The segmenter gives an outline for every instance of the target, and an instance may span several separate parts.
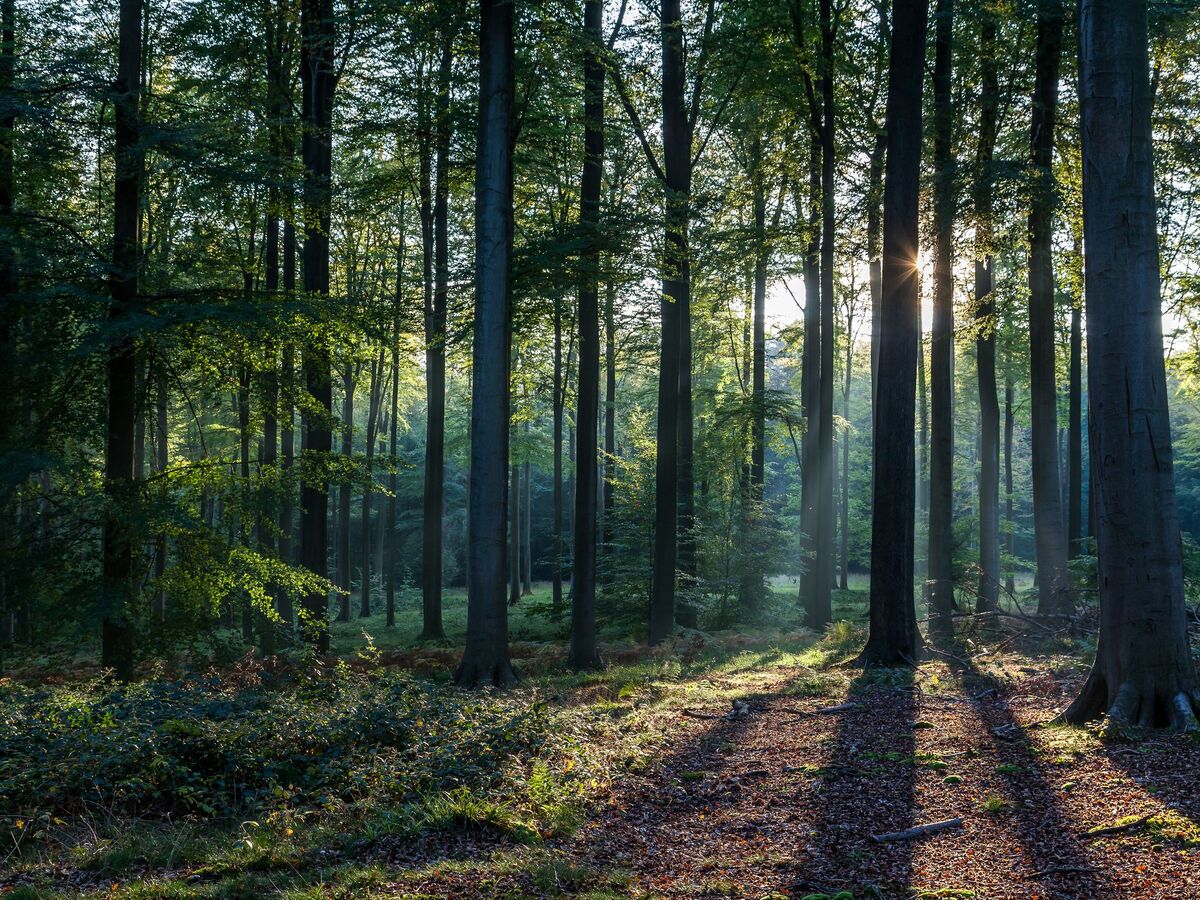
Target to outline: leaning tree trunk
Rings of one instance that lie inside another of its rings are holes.
[[[996,139],[999,96],[997,65],[996,19],[990,7],[981,7],[980,64],[981,91],[974,193],[975,217],[975,279],[976,359],[980,410],[979,539],[979,571],[976,604],[977,612],[993,610],[998,606],[1001,573],[999,511],[1000,419],[996,372],[996,352],[997,312],[993,295],[992,235],[993,231],[993,181],[992,164]]]
[[[1142,0],[1083,0],[1080,11],[1080,67],[1087,314],[1090,427],[1094,449],[1100,597],[1100,631],[1096,661],[1080,695],[1063,716],[1079,723],[1107,713],[1115,723],[1196,729],[1200,695],[1188,642],[1163,347],[1153,162],[1146,3]]]
[[[934,211],[935,253],[930,367],[931,437],[927,575],[930,627],[945,637],[952,632],[953,592],[953,470],[954,446],[953,387],[954,324],[953,319],[953,234],[955,206],[953,146],[952,56],[953,0],[937,0],[935,9],[934,124],[934,146],[935,192]]]
[[[509,438],[511,340],[510,291],[513,228],[512,197],[513,4],[504,0],[481,0],[479,127],[477,133],[475,230],[476,252],[476,299],[474,317],[472,384],[468,612],[466,649],[454,679],[462,686],[505,685],[515,680],[508,653],[507,610],[504,597],[506,484]]]
[[[875,424],[874,469],[869,638],[860,659],[864,664],[911,664],[920,650],[913,591],[914,522],[915,508],[914,460],[915,390],[919,331],[917,270],[923,71],[928,0],[895,0],[887,107],[888,139],[885,170],[883,259],[879,370],[888,374],[880,380]]]
[[[579,295],[579,355],[576,423],[578,430],[574,524],[572,625],[569,664],[576,669],[593,668],[599,665],[596,643],[595,601],[598,450],[598,411],[600,363],[599,284],[599,219],[604,157],[604,76],[602,34],[603,0],[586,0],[584,7],[585,56],[584,63],[584,161],[581,182],[580,226],[586,243],[581,255],[582,283]]]
[[[336,78],[334,68],[335,27],[332,0],[303,0],[301,8],[301,69],[304,123],[302,149],[304,176],[305,237],[303,255],[303,289],[313,300],[329,298],[329,237],[331,221],[332,106]],[[305,405],[306,440],[302,451],[308,458],[301,487],[300,565],[319,578],[327,577],[328,512],[328,477],[325,470],[332,448],[331,416],[332,404],[330,351],[323,336],[315,336],[304,347],[302,363],[306,388],[314,403]],[[329,651],[328,600],[324,590],[310,592],[304,599],[305,632],[321,653]],[[312,471],[323,473],[314,479]]]
[[[1071,607],[1057,442],[1057,383],[1054,357],[1056,338],[1055,307],[1055,285],[1052,257],[1054,195],[1053,162],[1055,124],[1064,15],[1061,0],[1039,0],[1036,51],[1036,65],[1031,142],[1035,182],[1029,217],[1030,253],[1029,276],[1029,309],[1032,474],[1035,539],[1039,595],[1038,611],[1042,614],[1060,613]]]
[[[107,361],[108,415],[105,451],[104,484],[108,505],[102,528],[103,609],[101,631],[101,664],[124,682],[132,677],[134,659],[133,632],[130,617],[133,599],[134,545],[128,523],[134,518],[127,507],[134,498],[134,450],[136,419],[135,385],[137,362],[136,342],[121,324],[135,314],[138,300],[138,225],[145,154],[139,140],[140,74],[142,35],[142,0],[121,0],[119,14],[115,150],[113,272],[110,282],[112,299],[109,315],[119,336],[109,349]]]

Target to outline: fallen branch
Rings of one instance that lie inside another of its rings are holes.
[[[948,820],[920,825],[903,831],[876,835],[872,839],[878,843],[909,840],[924,836],[962,827],[964,822],[960,817]]]
[[[1152,818],[1153,814],[1149,814],[1134,821],[1119,825],[1111,826],[1082,833],[1081,837],[1089,840],[1098,837],[1121,833],[1137,829],[1143,826]]]
[[[853,710],[860,708],[860,704],[850,702],[813,710],[803,710],[792,707],[777,707],[777,711],[788,713],[799,716],[809,716],[827,714],[833,714]]]
[[[683,709],[683,715],[693,718],[707,720],[715,720],[724,719],[725,715],[703,713],[688,709]]]

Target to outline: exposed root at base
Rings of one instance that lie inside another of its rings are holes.
[[[1094,669],[1084,684],[1079,696],[1056,720],[1071,724],[1081,724],[1107,718],[1110,729],[1118,731],[1125,728],[1168,728],[1183,732],[1200,732],[1200,720],[1196,717],[1200,709],[1200,692],[1188,692],[1173,684],[1167,690],[1160,690],[1154,685],[1137,685],[1127,680],[1121,684],[1110,704],[1107,680]]]

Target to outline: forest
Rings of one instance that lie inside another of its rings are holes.
[[[1200,880],[1200,72],[1200,3],[1176,0],[0,0],[0,894],[17,898],[753,898],[757,900],[1199,897]]]

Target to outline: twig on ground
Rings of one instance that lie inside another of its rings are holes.
[[[853,710],[860,708],[860,704],[850,702],[828,707],[811,710],[803,710],[792,707],[776,707],[776,711],[789,713],[798,716],[809,716],[825,714],[831,714]]]
[[[1080,835],[1085,839],[1093,839],[1098,837],[1121,833],[1137,829],[1143,826],[1151,819],[1153,814],[1148,814],[1134,821],[1118,825],[1111,826],[1090,831],[1084,832]]]
[[[1031,877],[1036,878],[1052,874],[1082,874],[1091,873],[1096,871],[1094,867],[1079,865],[1068,865],[1064,866],[1057,866],[1039,870],[1033,873]]]
[[[873,836],[873,840],[878,843],[909,840],[924,836],[962,827],[964,821],[960,818],[955,818],[938,822],[924,824],[902,831]]]

